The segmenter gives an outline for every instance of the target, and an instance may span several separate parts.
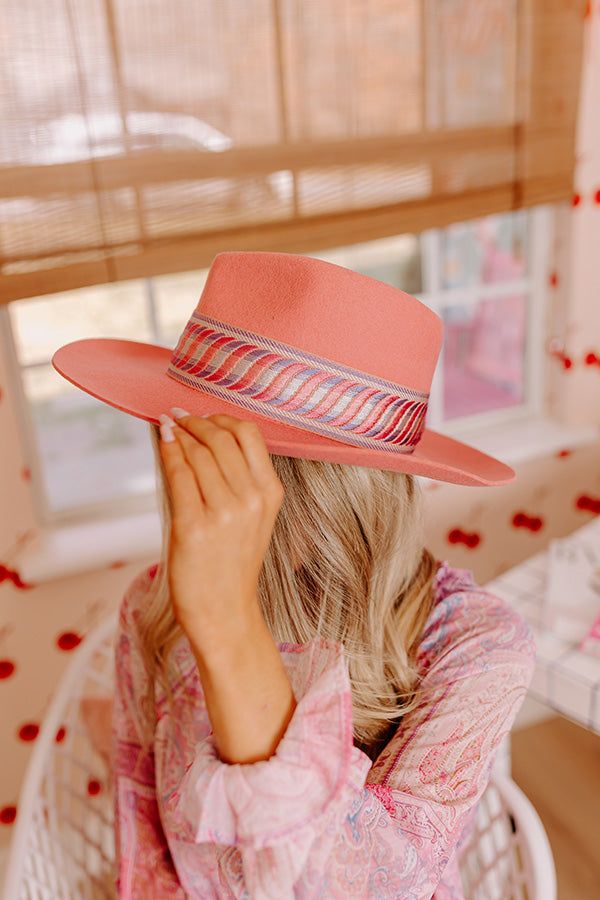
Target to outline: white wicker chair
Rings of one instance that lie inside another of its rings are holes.
[[[461,876],[466,900],[556,900],[557,895],[555,867],[551,848],[541,820],[528,798],[511,778],[494,771],[479,803],[473,829],[466,843],[459,850]]]
[[[114,844],[112,800],[109,765],[95,747],[82,714],[82,699],[92,696],[111,697],[114,683],[114,638],[118,616],[115,612],[90,633],[74,654],[47,713],[30,761],[19,800],[17,821],[8,857],[3,900],[105,900],[116,897],[113,874]],[[479,804],[472,833],[458,853],[466,900],[556,900],[556,884],[553,857],[543,825],[530,801],[510,778],[495,771]],[[63,741],[57,744],[55,736],[60,726],[67,728]],[[103,788],[97,793],[88,791],[90,780]]]
[[[8,857],[3,900],[105,900],[116,897],[112,869],[114,846],[112,798],[108,784],[109,772],[106,760],[95,749],[82,714],[82,699],[89,696],[111,697],[114,684],[114,638],[117,622],[117,612],[103,621],[75,650],[47,712],[28,766],[18,804],[18,814]],[[88,788],[91,779],[101,786],[100,792],[90,796]],[[62,725],[66,729],[64,739],[57,744],[55,736]]]

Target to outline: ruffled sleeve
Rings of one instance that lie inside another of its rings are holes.
[[[238,846],[247,862],[246,881],[253,883],[253,897],[267,897],[260,884],[256,852],[277,845],[280,849],[289,843],[289,852],[285,853],[286,887],[281,882],[273,895],[282,900],[285,887],[289,889],[303,869],[306,858],[315,839],[342,818],[347,811],[347,788],[350,783],[362,786],[371,765],[370,758],[353,745],[352,700],[347,666],[341,644],[315,639],[305,645],[279,644],[280,651],[298,704],[274,755],[269,760],[248,764],[231,764],[220,761],[212,733],[196,745],[194,758],[177,788],[166,802],[170,813],[179,819],[179,827],[190,841]],[[272,882],[273,870],[262,867],[266,880]]]

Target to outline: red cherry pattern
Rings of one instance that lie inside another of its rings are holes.
[[[600,367],[600,356],[593,351],[589,351],[584,358],[584,364],[588,366],[596,365],[596,366]]]
[[[554,348],[551,346],[549,350],[549,355],[560,361],[564,369],[568,370],[573,367],[573,359],[560,348]],[[600,369],[600,354],[592,350],[588,350],[583,357],[583,364],[587,366],[598,366]]]
[[[526,513],[522,511],[517,511],[512,518],[512,524],[514,528],[524,528],[533,532],[538,532],[543,528],[544,522],[542,518],[538,516],[530,516]]]
[[[63,741],[66,734],[66,729],[64,726],[60,726],[56,733],[55,737],[55,741],[56,743],[60,743]]]
[[[6,679],[10,677],[14,674],[16,668],[16,664],[12,660],[8,659],[0,659],[0,680]]]
[[[572,358],[566,354],[562,346],[556,344],[556,342],[551,342],[548,348],[549,355],[560,361],[565,370],[572,368],[573,362]]]
[[[102,789],[102,785],[98,780],[94,779],[89,779],[87,787],[88,793],[90,796],[94,796],[100,793]]]
[[[567,458],[572,455],[572,450],[568,449],[561,449],[563,450],[559,450],[556,454],[556,457],[560,459]]]
[[[561,351],[555,351],[551,354],[560,360],[565,370],[572,368],[573,363],[572,359]]]
[[[82,639],[80,635],[75,632],[67,631],[62,633],[57,637],[56,642],[58,648],[64,651],[69,651],[78,646]]]
[[[35,740],[39,733],[39,724],[31,722],[22,725],[19,729],[18,736],[21,741],[28,742]]]
[[[28,583],[23,582],[18,572],[10,567],[0,563],[0,585],[5,581],[12,581],[14,586],[20,589],[27,589],[33,587],[33,585]]]
[[[577,509],[588,511],[596,514],[600,514],[600,497],[593,497],[584,494],[576,498],[575,505]]]
[[[572,194],[571,203],[574,208],[575,207],[579,206],[582,201],[581,193],[576,192]],[[600,188],[597,188],[592,195],[593,202],[600,205]]]
[[[0,823],[8,825],[13,823],[16,819],[17,809],[15,805],[8,805],[0,808]]]
[[[476,532],[466,532],[459,528],[454,528],[449,531],[447,537],[448,542],[452,544],[464,544],[469,549],[474,549],[481,543],[481,535]]]

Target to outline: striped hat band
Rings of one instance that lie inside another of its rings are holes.
[[[410,389],[290,345],[201,314],[196,309],[185,327],[173,352],[167,371],[169,376],[195,389],[209,393],[272,419],[355,446],[389,450],[393,453],[410,453],[418,443],[424,430],[429,394]]]

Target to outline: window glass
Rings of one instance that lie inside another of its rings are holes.
[[[103,502],[109,502],[133,495],[147,495],[155,489],[154,463],[148,423],[136,417],[129,416],[77,389],[58,374],[50,365],[23,370],[23,379],[26,395],[29,402],[48,504],[52,512]]]
[[[420,293],[422,289],[421,258],[421,244],[419,235],[400,235],[360,244],[351,245],[347,247],[332,249],[324,253],[312,254],[315,258],[321,258],[385,282],[412,294]]]
[[[116,284],[101,285],[34,299],[13,302],[9,307],[13,332],[19,360],[23,365],[49,361],[56,349],[65,343],[86,337],[112,337],[148,341],[152,340],[151,325],[145,299],[145,287],[143,281],[127,281]]]
[[[445,336],[443,355],[443,419],[451,419],[518,405],[524,401],[524,370],[526,323],[526,299],[523,294],[481,299],[475,303],[456,304],[444,309]]]
[[[443,288],[456,288],[488,283],[512,281],[524,278],[527,273],[527,211],[521,210],[516,212],[496,215],[468,222],[453,224],[442,231],[441,240],[442,262],[441,282]]]
[[[174,348],[184,327],[198,302],[206,281],[208,269],[153,278],[152,283],[152,292],[155,300],[159,334],[163,343],[167,346]]]

